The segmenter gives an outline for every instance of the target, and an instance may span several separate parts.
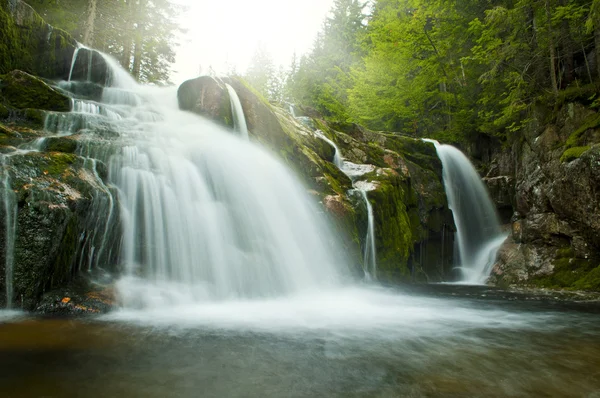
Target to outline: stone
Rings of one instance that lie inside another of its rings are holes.
[[[5,103],[15,108],[22,109],[30,108],[50,111],[67,112],[71,110],[71,100],[69,97],[48,85],[42,80],[23,71],[16,70],[0,77],[0,94],[4,99]]]

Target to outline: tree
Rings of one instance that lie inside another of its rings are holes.
[[[245,75],[244,77],[248,82],[251,85],[266,98],[270,100],[275,99],[276,95],[275,90],[275,80],[276,76],[275,71],[275,67],[272,59],[264,44],[259,43],[253,55]]]
[[[363,35],[365,31],[365,4],[357,0],[335,0],[330,15],[326,20],[313,46],[311,53],[300,60],[297,69],[288,81],[286,89],[291,95],[293,101],[315,108],[331,120],[347,122],[349,120],[348,107],[348,90],[352,85],[350,73],[353,66],[361,62]]]
[[[64,0],[32,0],[31,5],[46,18],[50,24],[67,30],[78,40],[116,57],[124,68],[140,81],[162,84],[168,81],[170,66],[174,61],[175,35],[179,30],[176,18],[183,8],[170,0]],[[76,22],[84,19],[86,23],[81,26]]]

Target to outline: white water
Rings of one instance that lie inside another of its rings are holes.
[[[501,231],[498,215],[485,186],[474,167],[463,153],[453,146],[440,144],[433,140],[424,140],[434,144],[443,166],[443,176],[449,207],[452,211],[457,229],[457,238],[459,261],[462,276],[461,283],[474,284],[484,284],[489,277],[499,249],[506,238],[506,234]]]
[[[6,308],[11,309],[13,305],[13,283],[14,261],[14,251],[16,232],[16,227],[17,205],[15,195],[13,191],[8,168],[9,164],[9,155],[0,155],[2,170],[2,187],[1,195],[3,204],[2,209],[4,229],[4,235],[5,245],[4,249],[5,259],[4,265],[5,275],[5,290]]]
[[[360,177],[375,170],[375,166],[363,164],[356,164],[344,160],[339,147],[320,130],[316,130],[315,134],[334,148],[334,156],[333,163],[347,176],[351,179],[353,186],[360,194],[361,198],[365,204],[367,211],[367,230],[365,238],[365,246],[363,252],[363,260],[365,276],[369,281],[377,278],[377,261],[375,239],[375,232],[373,208],[368,198],[367,192],[376,188],[372,184],[362,181],[355,181]]]
[[[248,138],[248,131],[244,113],[239,97],[234,89],[228,83],[226,85],[230,99],[233,117],[234,119],[234,130],[243,138],[247,140]]]
[[[117,152],[109,155],[92,145],[86,154],[108,162],[110,183],[118,189],[123,237],[121,260],[127,274],[117,285],[121,301],[126,308],[152,308],[218,300],[253,299],[324,289],[341,284],[346,273],[346,266],[326,225],[319,218],[305,191],[292,174],[266,151],[246,140],[247,130],[240,102],[234,90],[230,89],[233,110],[240,137],[233,136],[224,129],[201,117],[178,109],[175,90],[141,87],[119,71],[109,58],[112,86],[104,89],[101,103],[76,103],[75,111],[86,116],[83,125],[91,125],[90,134],[96,134],[92,125],[106,119],[119,135]]]

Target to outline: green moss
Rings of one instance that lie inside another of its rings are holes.
[[[5,106],[1,104],[0,105],[0,120],[6,119],[9,118],[10,114],[10,113],[9,109]]]
[[[45,151],[52,152],[74,153],[77,148],[77,141],[71,138],[65,137],[51,137],[46,140]]]
[[[23,70],[33,74],[50,78],[61,78],[66,79],[70,65],[69,61],[77,44],[75,40],[63,30],[54,28],[49,36],[50,28],[40,16],[27,6],[23,4],[18,4],[21,25],[18,26],[6,8],[0,8],[0,67],[0,74],[4,74],[16,69]]]
[[[580,147],[573,147],[566,150],[565,150],[560,159],[560,161],[564,163],[566,162],[570,162],[574,160],[579,158],[582,154],[590,149],[590,146],[584,146]]]
[[[53,111],[66,112],[70,111],[71,107],[71,102],[70,98],[49,86],[40,79],[36,77],[21,71],[16,70],[0,77],[0,92],[7,102],[12,106],[19,109],[33,108]]]
[[[77,156],[73,154],[64,153],[56,152],[50,152],[46,158],[47,162],[43,171],[55,177],[63,175],[68,168],[76,162]]]
[[[591,129],[596,128],[600,126],[600,114],[595,114],[586,119],[580,128],[579,128],[571,134],[567,140],[565,148],[572,148],[577,146],[580,140],[587,131]]]
[[[573,287],[578,290],[585,290],[600,291],[600,265],[588,273],[582,278],[577,281],[573,284]]]
[[[556,289],[579,290],[595,290],[600,289],[600,267],[597,267],[591,260],[578,258],[574,257],[573,249],[568,248],[557,251],[556,257],[553,263],[554,269],[551,274],[532,278],[530,283],[537,287]]]
[[[404,194],[400,178],[392,178],[388,181],[382,181],[376,190],[369,192],[368,197],[372,204],[374,214],[378,269],[379,274],[382,279],[396,281],[408,280],[410,272],[407,266],[409,257],[413,247],[413,239],[410,218],[403,200]]]

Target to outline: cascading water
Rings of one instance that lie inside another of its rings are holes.
[[[231,105],[234,121],[234,130],[243,138],[247,140],[248,138],[248,131],[246,122],[241,102],[237,93],[228,83],[226,85],[230,99]]]
[[[499,249],[506,238],[506,234],[501,231],[499,219],[496,210],[480,177],[471,163],[461,151],[451,145],[443,145],[433,140],[424,140],[434,144],[443,166],[443,176],[449,207],[452,211],[457,229],[457,240],[459,261],[462,278],[460,282],[471,284],[483,284],[488,279]]]
[[[337,145],[318,129],[314,133],[333,147],[335,152],[333,162],[340,170],[350,178],[353,183],[353,187],[359,192],[361,198],[365,204],[367,211],[367,230],[365,238],[365,246],[363,252],[363,260],[365,276],[368,279],[376,279],[377,275],[377,267],[375,237],[374,216],[372,206],[368,198],[367,192],[374,188],[369,184],[365,184],[361,182],[356,183],[356,179],[361,176],[374,170],[374,167],[370,165],[358,165],[344,160]]]
[[[85,155],[108,163],[109,181],[118,191],[123,238],[120,258],[127,275],[118,284],[119,294],[125,307],[149,307],[226,299],[264,298],[336,285],[342,281],[345,267],[326,225],[317,218],[316,212],[302,187],[284,166],[259,147],[235,136],[210,121],[178,109],[174,90],[142,87],[123,74],[107,56],[112,85],[104,89],[100,103],[76,103],[74,109],[83,117],[86,124],[109,124],[109,130],[117,132],[119,137],[111,141],[109,152],[92,140],[87,147],[82,137]],[[237,129],[241,137],[247,137],[244,115],[235,90],[228,86]]]
[[[16,232],[16,225],[17,207],[15,195],[12,189],[8,167],[9,155],[0,155],[3,176],[2,179],[1,193],[2,203],[2,212],[4,223],[4,251],[5,259],[4,263],[5,273],[5,288],[6,308],[12,308],[13,300],[13,279],[14,257],[14,248]]]

